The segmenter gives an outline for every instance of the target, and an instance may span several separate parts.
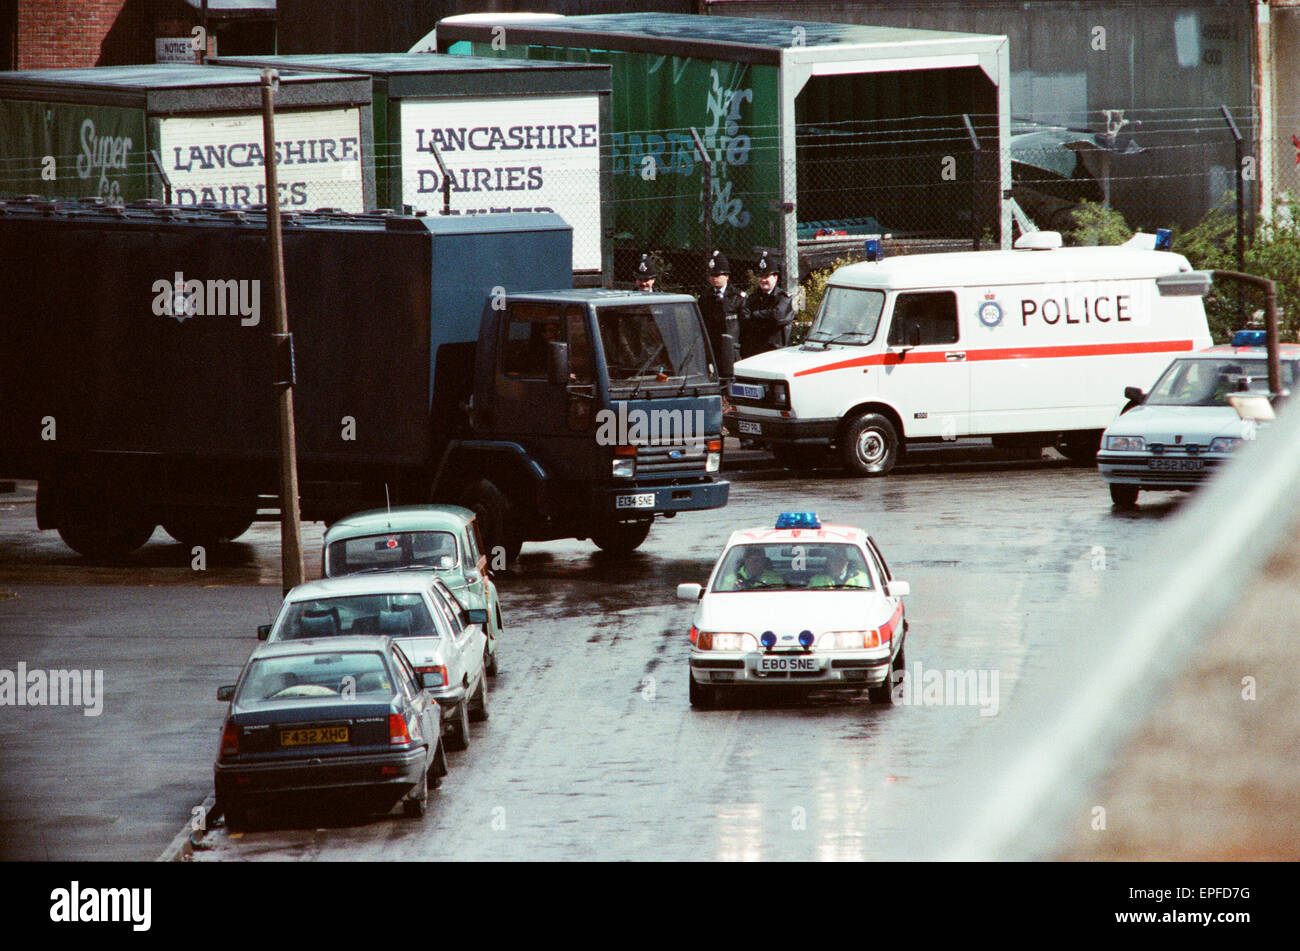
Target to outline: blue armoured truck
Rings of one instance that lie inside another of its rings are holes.
[[[0,202],[0,407],[0,476],[38,480],[37,521],[84,555],[113,558],[143,545],[159,525],[182,544],[209,544],[239,536],[258,518],[278,518],[277,385],[294,385],[302,517],[329,522],[361,508],[397,503],[456,502],[478,511],[487,543],[510,560],[524,541],[587,537],[606,550],[626,553],[643,542],[655,517],[726,505],[730,485],[718,479],[721,453],[721,378],[730,375],[733,353],[713,354],[695,303],[689,296],[572,289],[571,228],[549,213],[438,217],[322,212],[286,215],[283,234],[291,346],[275,342],[266,225],[262,212],[161,206],[147,201],[114,208],[89,200],[57,203],[30,199]]]

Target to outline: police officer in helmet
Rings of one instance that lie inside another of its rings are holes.
[[[714,251],[706,264],[708,285],[699,295],[699,305],[715,358],[722,352],[722,335],[727,334],[739,344],[741,323],[748,317],[746,295],[729,284],[731,268],[727,259],[720,251]]]
[[[749,319],[742,324],[741,331],[740,350],[742,358],[787,346],[790,338],[794,316],[793,304],[788,293],[778,285],[779,270],[774,261],[764,253],[757,266],[758,286],[747,302]]]
[[[635,290],[643,292],[655,292],[655,285],[658,275],[657,266],[653,258],[648,254],[643,254],[634,274]]]

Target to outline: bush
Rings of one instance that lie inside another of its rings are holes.
[[[1120,212],[1097,203],[1085,200],[1071,214],[1076,226],[1065,235],[1070,245],[1081,246],[1112,245],[1121,244],[1131,238],[1133,233]]]

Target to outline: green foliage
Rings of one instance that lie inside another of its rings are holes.
[[[1076,226],[1065,235],[1069,244],[1077,246],[1116,245],[1121,244],[1131,238],[1133,233],[1120,212],[1097,203],[1084,200],[1071,214]]]

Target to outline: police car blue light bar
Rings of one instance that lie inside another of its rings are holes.
[[[1172,247],[1172,233],[1170,229],[1157,229],[1154,249],[1158,251],[1169,251]]]
[[[864,251],[866,260],[870,262],[880,261],[884,257],[882,244],[879,238],[869,238],[864,243]]]
[[[821,525],[815,512],[784,512],[779,514],[775,525],[775,529],[820,529]]]
[[[1267,345],[1267,333],[1263,330],[1240,330],[1234,333],[1231,343],[1232,347],[1261,347]]]

